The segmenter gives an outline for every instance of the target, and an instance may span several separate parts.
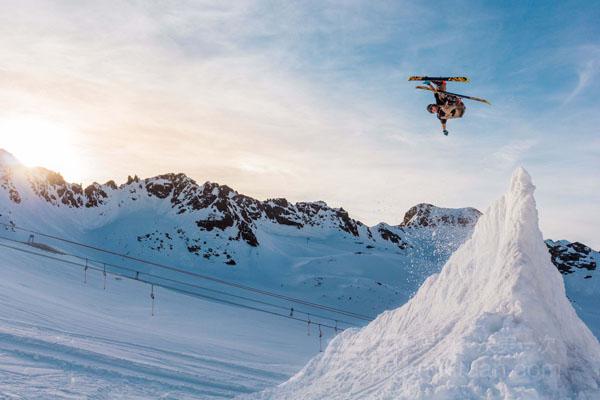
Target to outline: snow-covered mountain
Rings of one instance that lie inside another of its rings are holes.
[[[214,245],[221,251],[200,246],[194,238],[201,233],[202,241],[208,237],[221,239],[215,241],[241,241],[252,247],[260,246],[259,238],[263,232],[283,227],[291,227],[290,232],[301,231],[305,228],[313,228],[324,236],[334,235],[351,237],[365,242],[404,249],[410,245],[402,236],[403,228],[412,228],[446,226],[472,227],[480,212],[472,208],[458,209],[445,209],[426,204],[417,205],[407,212],[402,223],[394,227],[383,224],[371,228],[350,217],[343,208],[332,208],[322,201],[291,203],[282,198],[260,201],[237,192],[227,186],[209,182],[200,185],[184,174],[166,174],[142,180],[136,176],[128,178],[127,182],[118,187],[113,180],[103,184],[95,183],[85,188],[80,185],[66,182],[59,173],[40,168],[26,169],[6,151],[0,150],[0,185],[7,192],[9,201],[17,205],[23,202],[41,200],[54,208],[70,209],[70,214],[85,218],[85,222],[93,219],[98,224],[105,224],[128,213],[143,211],[160,213],[194,225],[194,230],[176,235],[186,242],[188,252],[208,258],[227,256],[224,243]],[[138,241],[147,243],[147,247],[152,247],[150,242],[165,239],[168,232],[163,231],[153,235],[138,236]],[[172,243],[164,244],[159,250],[172,251]],[[6,211],[16,207],[5,206]]]
[[[596,336],[600,338],[600,309],[597,307],[600,302],[600,278],[597,267],[600,262],[600,252],[593,250],[587,246],[578,242],[569,242],[565,240],[556,241],[550,240],[545,241],[551,255],[551,260],[563,275],[568,297],[580,316],[592,330]]]
[[[198,184],[184,174],[169,174],[147,179],[133,177],[124,183],[95,184],[85,187],[67,182],[57,173],[41,168],[26,168],[6,152],[0,151],[0,222],[10,226],[0,228],[0,236],[27,242],[29,234],[13,227],[18,226],[223,279],[373,316],[406,303],[428,276],[438,272],[453,252],[469,238],[481,213],[471,208],[445,209],[422,203],[408,210],[400,223],[366,226],[341,209],[332,208],[321,202],[292,204],[283,199],[261,201],[244,196],[227,187],[213,183]],[[90,273],[85,285],[81,268],[1,248],[0,255],[2,270],[0,308],[0,396],[16,394],[33,398],[71,398],[73,393],[114,398],[149,397],[159,393],[180,398],[226,398],[272,386],[287,379],[318,351],[317,318],[311,314],[310,337],[306,325],[256,312],[201,301],[164,290],[158,294],[158,316],[149,318],[149,285],[109,275],[105,291],[101,273]],[[599,288],[595,273],[600,254],[577,243],[547,240],[546,244],[563,276],[572,305],[596,335],[600,335]],[[35,252],[48,248],[158,274],[158,269],[35,234]],[[227,287],[230,294],[254,297],[246,292]],[[224,288],[190,278],[211,290]],[[323,344],[336,332],[324,329]],[[280,306],[289,307],[290,303],[270,298]],[[365,321],[342,317],[359,325]],[[2,238],[0,244],[14,246]],[[74,259],[53,253],[54,257]]]
[[[566,296],[563,279],[552,263],[538,226],[538,217],[533,193],[534,187],[526,171],[518,169],[513,176],[508,192],[491,206],[479,220],[470,239],[453,254],[440,273],[429,277],[410,301],[398,309],[385,312],[364,328],[347,330],[333,339],[323,354],[317,356],[285,384],[251,397],[269,399],[385,399],[600,399],[600,344],[576,313]]]
[[[8,152],[0,149],[0,221],[160,262],[179,264],[190,270],[208,272],[212,275],[279,291],[338,307],[343,306],[371,316],[404,303],[429,275],[438,271],[451,254],[468,238],[481,213],[473,208],[449,209],[421,203],[408,210],[399,224],[382,223],[369,227],[352,217],[343,208],[333,208],[321,201],[292,203],[284,199],[257,200],[239,193],[227,186],[209,182],[200,184],[183,174],[166,174],[144,179],[134,176],[118,186],[114,181],[86,186],[65,182],[60,174],[43,168],[26,168]],[[577,283],[569,293],[573,301],[589,302],[578,297],[583,293],[592,299],[600,295],[594,276],[598,254],[584,245],[547,241],[555,263],[562,272],[585,271],[585,275],[569,274],[564,278]],[[55,241],[47,244],[75,252],[83,251]],[[600,323],[600,318],[586,309],[589,318]],[[6,231],[26,240],[20,231]]]
[[[583,279],[592,279],[592,271],[596,270],[597,265],[598,253],[582,243],[576,242],[572,243],[564,240],[558,241],[546,240],[546,244],[552,256],[552,261],[557,267],[561,273],[567,275],[575,273],[578,271],[587,272]]]
[[[400,224],[394,225],[383,223],[370,227],[350,217],[345,209],[329,207],[325,202],[301,202],[293,204],[284,199],[257,200],[239,193],[227,186],[209,182],[200,184],[183,174],[166,174],[146,179],[131,177],[121,186],[112,181],[85,187],[67,182],[57,173],[41,168],[25,168],[7,152],[0,152],[0,221],[157,261],[182,264],[193,270],[209,271],[213,275],[306,297],[333,305],[347,305],[358,311],[373,314],[405,302],[426,276],[438,270],[443,261],[469,236],[480,212],[472,208],[446,209],[422,203],[410,209]],[[65,243],[48,243],[64,249]],[[70,251],[81,250],[67,247]]]

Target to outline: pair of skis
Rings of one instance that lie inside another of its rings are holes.
[[[464,95],[450,92],[439,90],[431,86],[422,86],[420,85],[415,87],[418,89],[427,90],[439,93],[442,93],[447,95],[476,101],[491,105],[489,101],[485,99],[477,97]],[[411,76],[408,81],[440,81],[461,82],[466,83],[470,80],[466,77],[439,77],[417,76]]]
[[[469,79],[466,77],[439,77],[417,76],[412,76],[407,80],[412,81],[446,81],[459,82],[468,83]]]

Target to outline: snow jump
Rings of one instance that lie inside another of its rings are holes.
[[[427,111],[433,114],[436,114],[442,125],[444,135],[448,136],[448,131],[446,125],[448,119],[457,118],[462,118],[467,108],[461,99],[467,99],[485,103],[491,105],[489,101],[481,98],[448,92],[446,90],[446,83],[450,81],[467,83],[470,80],[466,77],[439,77],[417,76],[411,76],[408,81],[423,81],[424,85],[419,85],[415,88],[434,92],[436,103],[427,105]]]

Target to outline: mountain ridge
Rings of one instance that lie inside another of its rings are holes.
[[[10,162],[0,162],[0,185],[10,191],[10,199],[17,204],[21,202],[23,197],[15,185],[15,173],[21,173],[36,195],[52,205],[73,208],[96,208],[105,205],[112,194],[116,191],[129,192],[133,201],[139,200],[138,191],[145,191],[147,196],[169,200],[178,215],[211,208],[211,213],[195,221],[199,229],[210,231],[217,229],[223,231],[228,228],[236,228],[238,232],[235,239],[243,239],[249,246],[258,246],[258,240],[253,228],[258,220],[267,219],[278,224],[301,228],[306,225],[315,226],[328,222],[341,231],[356,237],[364,233],[368,238],[372,238],[374,233],[371,229],[383,239],[404,248],[408,245],[396,232],[392,232],[389,227],[407,227],[445,225],[473,225],[481,213],[474,208],[456,209],[442,208],[423,203],[416,205],[406,212],[403,222],[397,225],[382,223],[370,227],[358,220],[352,218],[344,208],[334,208],[321,201],[291,203],[286,198],[273,198],[262,201],[240,193],[228,186],[208,181],[201,185],[184,173],[169,173],[143,179],[130,175],[125,183],[118,185],[112,180],[102,184],[95,182],[84,188],[79,184],[67,182],[61,174],[41,167],[27,168],[17,163],[15,158],[3,149],[3,154],[0,160]]]
[[[370,313],[399,305],[410,297],[426,277],[436,272],[452,253],[469,237],[481,213],[473,208],[447,209],[422,202],[409,209],[400,223],[393,225],[382,222],[370,227],[355,219],[343,208],[333,208],[321,201],[292,203],[282,198],[259,200],[239,193],[230,187],[209,181],[201,184],[182,173],[170,173],[144,179],[134,175],[118,186],[113,180],[103,184],[94,183],[86,187],[66,182],[60,174],[43,168],[28,168],[21,165],[8,152],[0,153],[0,222],[28,228],[115,251],[169,263],[188,265],[191,270],[207,270],[213,275],[264,286],[270,290],[283,287],[299,296],[317,296],[313,299],[336,306],[358,307],[359,311]],[[595,266],[600,259],[598,252],[582,253],[588,248],[547,240],[549,251],[557,254],[552,260],[577,292],[591,293],[588,303],[592,304],[600,290],[594,282]],[[59,249],[61,243],[47,243]]]

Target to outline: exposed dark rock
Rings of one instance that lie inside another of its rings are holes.
[[[88,186],[84,191],[84,196],[85,194],[86,200],[85,207],[87,208],[96,207],[101,204],[103,204],[103,200],[109,196],[107,194],[98,183],[94,183]]]
[[[565,241],[558,241],[546,240],[545,242],[550,252],[552,261],[562,274],[568,274],[572,273],[577,269],[595,270],[597,266],[596,262],[592,255],[593,250],[584,244],[577,242],[570,243]]]
[[[21,203],[21,197],[14,184],[12,180],[12,172],[10,169],[6,169],[0,177],[0,187],[8,191],[9,197],[10,200],[17,204]],[[0,155],[4,154],[10,154],[0,149]]]
[[[195,223],[201,228],[208,231],[212,231],[215,228],[222,230],[224,230],[234,225],[234,220],[231,215],[227,214],[221,219],[213,219],[199,220]]]
[[[336,215],[340,221],[339,227],[344,231],[350,233],[355,236],[359,236],[358,229],[358,224],[362,224],[361,223],[350,218],[348,213],[342,208],[336,209]]]
[[[134,177],[128,176],[127,180],[126,185],[131,185],[133,183],[139,182],[139,178],[136,174]]]
[[[440,208],[430,204],[422,203],[413,207],[407,211],[400,226],[409,227],[435,227],[441,225],[466,226],[475,224],[482,213],[473,208],[455,209],[450,209]]]
[[[238,237],[237,235],[236,239],[242,239],[251,246],[255,247],[259,245],[258,238],[257,240],[256,236],[252,230],[247,223],[243,222],[242,224],[241,222],[238,228],[239,230]]]
[[[37,171],[44,172],[46,176],[46,180],[49,185],[60,186],[64,186],[66,185],[66,181],[64,179],[61,174],[41,168],[36,168]]]
[[[117,188],[117,186],[114,180],[108,180],[104,185],[114,190],[118,189]]]
[[[199,254],[201,250],[200,246],[196,245],[188,245],[187,248],[188,252],[196,254]]]
[[[404,249],[408,247],[408,243],[405,242],[400,236],[386,228],[382,226],[378,226],[378,231],[383,239],[391,242],[397,245],[400,249]]]
[[[33,173],[30,178],[31,187],[36,195],[40,196],[53,205],[58,205],[62,204],[71,207],[77,208],[83,206],[83,202],[81,186],[76,184],[68,184],[61,175],[43,168],[32,168]]]
[[[21,197],[19,193],[13,188],[12,188],[10,189],[9,190],[9,198],[14,202],[18,204],[21,203]]]
[[[153,180],[146,183],[146,189],[150,197],[155,196],[161,199],[165,199],[170,195],[173,190],[174,185],[173,184],[173,180],[167,179],[163,179],[162,180],[163,176],[159,176]],[[155,181],[158,180],[158,182]]]
[[[284,225],[294,226],[298,228],[302,228],[303,224],[295,219],[299,217],[296,210],[291,209],[290,205],[286,199],[274,199],[266,201],[263,207],[266,217],[277,222],[278,223]]]

